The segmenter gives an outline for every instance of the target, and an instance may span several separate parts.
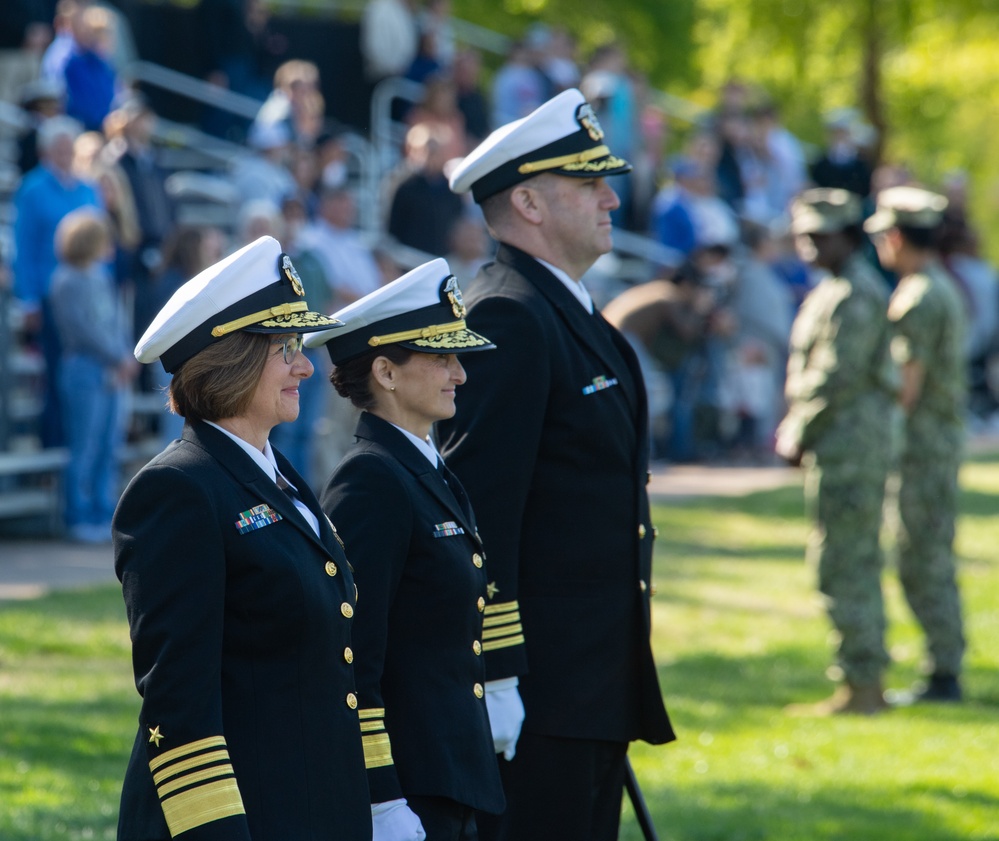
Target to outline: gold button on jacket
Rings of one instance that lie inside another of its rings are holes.
[[[352,709],[356,709],[358,705],[357,697],[353,693],[349,693],[346,697],[346,702],[348,707]]]
[[[332,577],[336,575],[338,570],[336,564],[332,561],[328,561],[325,565],[325,569],[327,574]]]
[[[481,699],[484,695],[484,690],[483,686],[479,683],[474,683],[473,691],[476,697]]]
[[[472,562],[477,568],[481,568],[483,565],[483,561],[482,556],[478,553],[474,553],[472,557]]]
[[[345,602],[341,604],[341,612],[344,617],[349,618],[353,617],[353,608],[349,603]]]
[[[346,647],[343,654],[345,662],[349,664],[353,663],[354,656],[351,647]]]

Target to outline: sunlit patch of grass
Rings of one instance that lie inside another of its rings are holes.
[[[653,515],[659,530],[656,559],[653,641],[667,704],[680,740],[668,746],[633,745],[631,757],[663,841],[805,841],[889,838],[900,841],[998,838],[999,830],[999,739],[995,726],[999,702],[999,538],[999,466],[993,458],[971,461],[962,472],[961,516],[957,542],[969,645],[965,678],[966,704],[898,709],[874,718],[800,719],[786,715],[785,705],[824,698],[834,686],[825,675],[831,656],[830,628],[803,553],[807,529],[799,487],[762,492],[739,499],[703,499],[657,506]],[[888,642],[895,661],[887,676],[888,686],[905,687],[920,675],[924,640],[906,605],[894,572],[889,566],[883,580],[890,626]],[[627,805],[621,839],[635,841],[642,837]]]
[[[680,740],[668,746],[633,745],[631,757],[663,841],[967,841],[999,838],[999,557],[999,461],[979,458],[964,467],[957,544],[969,644],[963,705],[902,708],[874,718],[801,719],[786,715],[785,705],[824,698],[834,685],[824,676],[832,655],[829,626],[803,553],[807,531],[799,486],[734,498],[693,500],[656,506],[657,541],[653,609],[653,640],[666,700]],[[5,841],[44,841],[48,839],[114,839],[121,780],[134,732],[138,701],[131,679],[128,634],[119,590],[109,587],[0,606],[0,837]],[[890,567],[883,577],[894,664],[887,676],[889,686],[905,687],[919,675],[923,641]],[[642,837],[627,805],[620,838],[637,841]]]

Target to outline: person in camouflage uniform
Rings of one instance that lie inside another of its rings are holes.
[[[937,261],[933,244],[947,203],[944,197],[916,187],[895,187],[880,193],[876,212],[864,226],[873,237],[882,265],[897,272],[900,280],[890,300],[888,315],[893,327],[892,353],[902,370],[900,400],[906,415],[904,443],[900,459],[897,498],[892,500],[900,579],[909,605],[924,631],[932,670],[929,681],[918,689],[915,700],[956,701],[961,700],[960,671],[965,645],[953,550],[957,496],[957,480],[963,445],[963,417],[966,395],[966,379],[963,357],[965,318],[963,305],[955,285]]]
[[[806,552],[816,571],[831,622],[841,636],[837,658],[844,679],[831,698],[818,704],[788,708],[794,714],[874,713],[886,707],[881,677],[889,661],[884,642],[886,624],[881,587],[883,560],[879,539],[885,484],[892,452],[892,414],[895,409],[898,374],[890,356],[890,330],[887,318],[888,287],[860,251],[863,240],[861,202],[858,196],[841,189],[814,189],[803,192],[792,208],[792,226],[801,258],[830,273],[806,297],[792,327],[786,385],[788,411],[777,431],[777,453],[805,469],[806,504],[813,524]]]

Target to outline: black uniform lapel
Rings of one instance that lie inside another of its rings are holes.
[[[320,522],[320,537],[316,534],[289,496],[257,465],[249,455],[223,433],[207,424],[198,423],[185,425],[184,438],[193,442],[206,451],[229,471],[236,481],[250,488],[256,496],[312,540],[325,552],[329,553],[335,538],[312,492],[283,456],[278,457],[278,462],[283,474],[288,467],[287,476],[296,486],[303,501],[317,516]]]
[[[356,432],[357,437],[375,442],[390,452],[402,466],[414,475],[423,487],[452,514],[466,532],[475,540],[479,540],[477,531],[467,495],[455,476],[453,487],[450,473],[447,483],[441,474],[429,461],[401,432],[386,421],[368,413],[362,413]]]
[[[444,479],[447,489],[451,492],[459,506],[461,511],[464,512],[468,521],[472,522],[474,518],[469,499],[465,490],[461,484],[458,478],[447,466],[442,460],[437,472]]]
[[[342,540],[337,533],[334,525],[325,514],[315,494],[304,478],[300,476],[288,460],[278,451],[272,447],[280,472],[294,484],[301,500],[317,518],[319,525],[319,540],[326,546],[331,546],[336,542],[343,546]],[[311,534],[313,529],[306,524]],[[282,496],[288,496],[282,491]],[[296,513],[300,515],[296,507]]]
[[[628,365],[628,356],[623,356],[616,344],[614,336],[616,332],[596,310],[593,314],[588,313],[561,281],[536,260],[520,250],[502,243],[497,255],[497,261],[511,266],[532,283],[544,297],[548,299],[568,328],[582,344],[598,357],[609,373],[616,377],[625,395],[631,412],[637,416],[640,402],[636,376],[640,376],[636,366]]]

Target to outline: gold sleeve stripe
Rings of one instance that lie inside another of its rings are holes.
[[[483,630],[482,637],[483,641],[488,640],[492,640],[516,634],[522,634],[523,630],[521,623],[517,623],[512,625]]]
[[[158,757],[150,761],[150,769],[153,771],[165,764],[184,757],[212,748],[226,748],[226,742],[224,736],[213,736],[189,743],[165,752]]]
[[[162,801],[162,806],[171,837],[220,819],[245,813],[239,790],[235,779],[226,779],[210,783],[191,790],[182,792]]]
[[[358,710],[358,715],[361,720],[380,718],[384,718],[385,712],[384,708],[367,708]]]
[[[483,617],[483,627],[485,628],[501,626],[507,624],[515,623],[520,621],[520,616],[519,611],[512,612],[499,615],[487,616]]]
[[[389,735],[383,732],[375,734],[362,736],[362,744],[365,761],[365,768],[369,769],[388,766],[393,764]]]
[[[158,784],[165,779],[180,773],[215,762],[228,761],[229,755],[227,750],[221,750],[199,755],[195,757],[175,763],[153,774],[154,783]]]
[[[520,610],[518,601],[511,601],[508,602],[486,605],[484,613],[488,616],[493,614]]]
[[[520,633],[515,636],[484,642],[482,648],[484,652],[492,651],[503,648],[510,647],[521,644],[525,642],[524,636]]]
[[[362,733],[367,732],[373,732],[383,730],[385,730],[384,721],[380,719],[379,720],[363,721],[360,724],[360,729]]]
[[[231,764],[225,764],[208,768],[170,780],[157,788],[158,793],[161,800],[176,791],[200,782],[225,776],[234,777],[234,772]]]

